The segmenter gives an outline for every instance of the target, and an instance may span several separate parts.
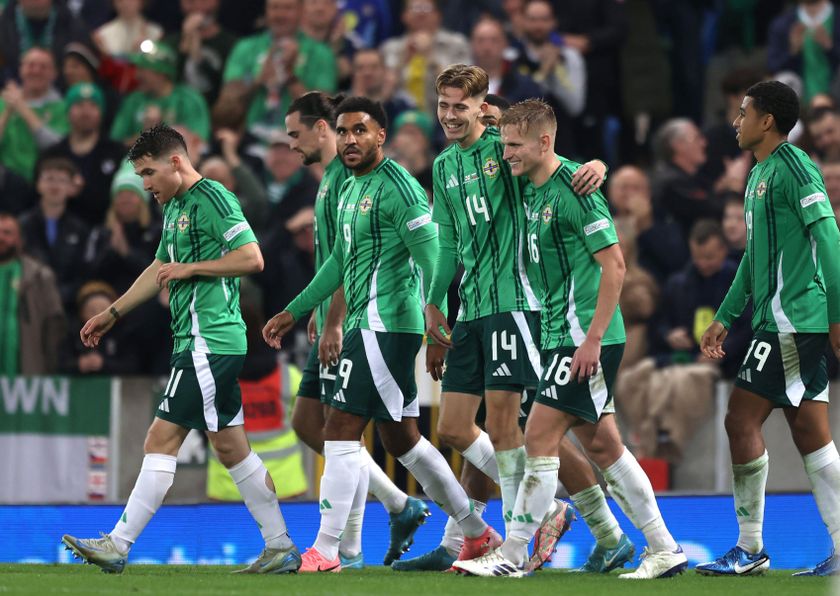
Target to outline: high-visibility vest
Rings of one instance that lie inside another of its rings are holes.
[[[287,498],[305,493],[309,487],[304,467],[301,446],[285,415],[291,411],[292,399],[297,393],[302,376],[298,368],[281,362],[275,370],[265,377],[255,381],[240,381],[245,422],[244,427],[253,451],[259,455],[272,477],[278,498]],[[241,495],[227,471],[214,455],[208,461],[207,496],[213,499],[228,501],[242,501]]]

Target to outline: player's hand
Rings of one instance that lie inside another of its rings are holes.
[[[729,331],[718,321],[713,321],[704,333],[701,339],[701,343],[700,347],[702,354],[711,359],[720,359],[724,357],[725,351],[721,347]]]
[[[326,326],[323,328],[319,343],[319,360],[324,367],[328,367],[337,364],[342,348],[343,333],[341,325],[337,326]]]
[[[572,176],[572,183],[574,191],[579,194],[586,195],[593,193],[602,185],[605,179],[606,169],[606,165],[602,162],[598,160],[593,160],[581,166]]]
[[[109,309],[101,312],[87,321],[80,331],[80,337],[83,344],[89,348],[97,347],[102,336],[109,331],[116,321]]]
[[[671,330],[666,336],[666,341],[673,350],[692,350],[695,346],[694,342],[690,336],[687,329],[683,327],[679,327]]]
[[[193,276],[193,268],[191,263],[164,263],[158,270],[156,280],[158,287],[163,287],[167,285],[169,281],[181,279],[188,279]]]
[[[313,311],[309,319],[307,326],[307,334],[309,342],[312,346],[314,344],[317,338],[317,329],[315,312]]]
[[[446,318],[437,306],[430,304],[426,304],[425,311],[426,335],[430,337],[437,343],[447,348],[451,346],[451,330],[448,325]]]
[[[281,338],[290,331],[296,322],[289,311],[282,311],[270,319],[263,328],[262,333],[264,340],[267,344],[275,349],[281,349]]]
[[[570,371],[570,375],[572,379],[576,379],[581,383],[585,381],[590,377],[596,374],[600,365],[600,358],[601,346],[600,341],[592,340],[588,338],[577,348],[573,356]]]
[[[840,323],[830,323],[829,326],[829,338],[831,347],[836,357],[840,360]]]
[[[428,343],[426,351],[426,370],[436,382],[442,380],[443,373],[447,348],[440,344],[436,343]]]

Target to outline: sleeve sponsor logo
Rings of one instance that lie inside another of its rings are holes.
[[[407,227],[409,231],[413,231],[427,224],[431,223],[432,219],[430,214],[427,213],[422,215],[407,222]]]
[[[244,231],[251,229],[249,224],[246,222],[240,222],[226,231],[223,235],[224,239],[228,242],[232,240],[237,236]]]
[[[819,192],[807,196],[799,200],[802,208],[806,208],[811,205],[820,202],[824,202],[826,199],[824,193]]]
[[[609,219],[604,218],[584,226],[584,232],[586,236],[591,235],[599,231],[610,228],[611,226]]]

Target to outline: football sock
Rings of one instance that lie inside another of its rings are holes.
[[[446,522],[444,534],[440,544],[448,551],[450,555],[457,557],[459,554],[464,541],[463,534],[457,522],[450,516]],[[487,505],[481,501],[473,500],[474,511],[481,517]]]
[[[526,463],[526,452],[524,446],[517,448],[496,452],[496,460],[498,465],[499,483],[502,501],[503,512],[506,528],[509,528],[513,509],[517,500],[517,493],[523,478]]]
[[[325,466],[320,485],[320,502],[321,522],[316,540],[313,546],[328,561],[334,560],[338,555],[340,537],[346,526],[355,496],[361,472],[361,441],[325,441],[324,446]]]
[[[362,550],[362,528],[369,483],[369,474],[370,466],[363,454],[368,452],[363,446],[359,453],[362,454],[359,480],[346,525],[340,539],[339,552],[347,558],[356,557]]]
[[[805,469],[811,483],[816,503],[821,516],[828,530],[832,540],[835,554],[840,554],[840,456],[833,441],[818,450],[804,456]]]
[[[398,459],[418,481],[426,494],[440,506],[447,514],[458,522],[465,536],[472,538],[480,536],[488,526],[474,510],[470,500],[454,475],[446,460],[440,453],[426,438],[421,436],[417,444]]]
[[[371,456],[367,449],[363,449],[361,454],[362,460],[367,462],[369,473],[369,491],[373,494],[376,499],[380,501],[388,512],[392,514],[396,514],[402,512],[405,508],[407,500],[407,495],[392,482]]]
[[[110,535],[119,550],[127,552],[161,505],[168,490],[173,484],[177,460],[175,456],[160,454],[145,454],[140,472],[122,515],[113,529]]]
[[[733,494],[737,520],[739,527],[739,536],[737,545],[749,553],[755,554],[763,550],[763,538],[762,534],[765,499],[765,490],[769,467],[769,458],[766,450],[761,456],[744,464],[733,464]]]
[[[652,552],[675,551],[678,547],[664,523],[649,479],[631,452],[625,448],[623,454],[611,465],[602,471],[613,497],[636,528],[642,531]]]
[[[288,533],[275,492],[268,487],[267,482],[270,476],[261,459],[253,450],[245,459],[230,468],[229,472],[237,487],[250,513],[257,523],[267,548],[290,548],[293,544]]]
[[[481,431],[477,439],[468,447],[462,453],[463,457],[499,485],[500,480],[496,454],[489,436],[486,432]]]
[[[617,520],[608,506],[604,493],[600,486],[596,484],[571,496],[572,503],[587,525],[597,544],[604,548],[611,549],[617,546],[623,533]]]
[[[559,467],[559,457],[527,457],[524,469],[524,475],[518,491],[506,539],[501,548],[502,553],[505,558],[521,568],[528,559],[528,545],[553,504],[557,486],[557,474]]]

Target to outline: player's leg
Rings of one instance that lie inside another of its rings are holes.
[[[613,414],[605,414],[596,423],[586,422],[575,427],[574,431],[590,458],[601,470],[616,501],[635,527],[643,533],[648,544],[641,566],[635,572],[621,576],[630,579],[649,579],[670,576],[684,571],[688,560],[668,530],[658,507],[650,481],[633,455],[623,444]]]
[[[832,539],[833,550],[830,556],[812,569],[797,575],[835,575],[840,573],[840,457],[831,436],[827,402],[812,400],[803,400],[799,408],[789,408],[784,411],[795,443],[803,458],[806,472],[810,481],[818,509]],[[827,386],[825,394],[827,399]]]
[[[89,563],[97,565],[106,573],[121,573],[125,566],[130,549],[150,520],[160,507],[174,480],[177,453],[190,429],[156,417],[148,430],[144,445],[144,457],[141,469],[123,512],[111,532],[97,539],[80,539],[64,534],[62,541],[74,554]]]
[[[362,526],[369,486],[370,471],[369,459],[362,457],[360,463],[360,469],[359,480],[345,527],[341,535],[339,546],[339,557],[342,569],[364,569],[364,560],[362,552]],[[368,453],[363,445],[360,454]]]
[[[323,370],[318,359],[318,341],[316,340],[311,349],[305,366],[302,372],[302,376],[292,415],[292,427],[299,439],[311,449],[319,454],[323,454],[323,431],[325,423],[325,408],[322,393],[327,389],[326,384],[334,383],[335,373],[334,367]],[[322,372],[326,373],[327,378],[322,377]]]

